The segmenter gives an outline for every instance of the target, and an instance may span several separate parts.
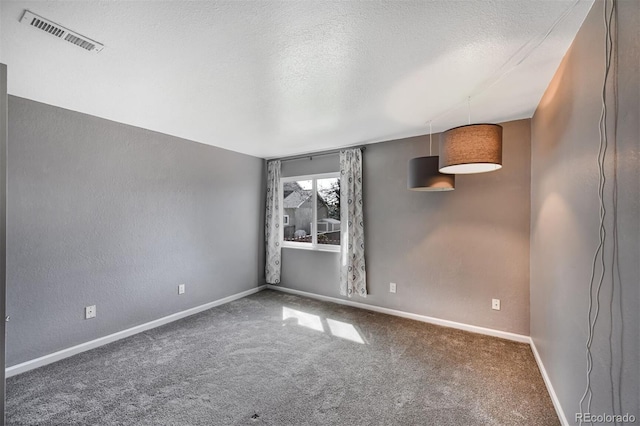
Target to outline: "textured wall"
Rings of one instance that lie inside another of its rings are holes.
[[[12,319],[7,328],[7,362],[9,366],[255,287],[263,281],[262,250],[263,160],[15,97],[9,97],[9,178],[7,307]],[[84,321],[84,306],[97,304],[97,318]],[[186,294],[178,297],[177,288],[180,283],[186,284]]]
[[[598,242],[599,211],[597,189],[598,122],[601,111],[601,92],[604,70],[604,36],[602,2],[598,1],[593,7],[545,94],[532,120],[531,287],[531,334],[568,420],[573,424],[586,383],[587,363],[584,349],[588,334],[587,319],[591,265]],[[632,413],[639,418],[640,394],[639,334],[640,230],[638,224],[640,175],[638,163],[640,156],[640,98],[639,91],[640,1],[619,1],[619,124],[617,137],[618,243],[620,282],[611,280],[613,252],[613,195],[615,146],[611,140],[606,167],[607,243],[605,249],[607,269],[600,297],[600,312],[593,345],[594,372],[592,378],[594,397],[591,413]],[[611,119],[615,105],[611,101],[608,106]]]
[[[281,173],[282,177],[299,176],[312,174],[329,173],[339,171],[339,154],[335,153],[326,155],[312,156],[283,161],[281,165]]]
[[[0,271],[0,335],[4,336],[6,324],[4,319],[6,307],[5,299],[6,291],[6,202],[7,198],[6,183],[7,174],[6,165],[7,141],[7,109],[8,105],[7,90],[7,68],[5,64],[0,64],[0,174]],[[5,376],[5,370],[0,371],[0,424],[4,424]],[[5,339],[0,339],[0,366],[5,364]]]
[[[364,169],[368,297],[357,301],[439,318],[529,335],[529,232],[530,198],[530,126],[529,119],[504,123],[504,168],[496,172],[456,177],[456,191],[444,193],[414,192],[407,190],[407,168],[409,159],[428,154],[428,137],[420,137],[369,145],[363,155]],[[338,254],[287,249],[283,249],[283,286],[338,298]],[[491,311],[491,298],[502,299],[502,311]],[[389,294],[389,282],[397,283],[397,294]],[[299,159],[295,170],[286,169],[288,175],[304,168]],[[334,171],[338,169],[337,157],[331,170],[326,167],[319,171]]]

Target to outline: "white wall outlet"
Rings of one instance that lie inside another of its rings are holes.
[[[85,319],[89,319],[97,317],[96,316],[96,305],[93,305],[85,307]]]
[[[396,293],[396,289],[397,287],[396,283],[391,282],[390,285],[389,289],[390,293]]]
[[[500,310],[501,308],[501,304],[500,299],[492,299],[492,309],[495,310]]]
[[[184,294],[185,292],[185,284],[180,284],[178,288],[178,294]]]

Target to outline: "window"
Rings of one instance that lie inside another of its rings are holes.
[[[339,173],[331,173],[318,175],[284,178],[282,180],[282,215],[283,219],[282,234],[282,247],[334,251],[339,251],[341,238],[340,221],[340,182]]]

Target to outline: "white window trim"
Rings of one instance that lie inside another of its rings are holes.
[[[280,233],[280,239],[281,247],[306,250],[333,252],[340,252],[341,245],[317,244],[317,234],[316,229],[317,225],[317,192],[316,183],[317,179],[336,178],[340,178],[340,172],[327,173],[307,175],[300,176],[282,177],[280,184],[281,185],[280,198],[281,213],[284,217],[284,207],[283,203],[284,195],[283,187],[285,183],[290,182],[312,180],[313,202],[313,216],[311,226],[312,243],[307,243],[293,242],[284,240],[284,226],[281,226]]]

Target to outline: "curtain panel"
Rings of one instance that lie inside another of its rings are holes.
[[[351,297],[355,294],[365,298],[367,294],[366,283],[365,252],[363,206],[362,156],[360,148],[340,151],[340,172],[341,176],[340,189],[340,200],[341,206],[340,219],[342,231],[340,277],[340,294]]]
[[[267,183],[266,204],[265,227],[265,242],[266,246],[265,267],[265,276],[267,284],[279,284],[281,275],[281,247],[280,243],[281,227],[282,220],[280,216],[281,188],[280,182],[281,176],[281,163],[278,159],[267,163]]]

